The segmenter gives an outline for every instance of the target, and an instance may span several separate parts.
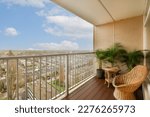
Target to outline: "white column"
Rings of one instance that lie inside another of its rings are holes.
[[[147,28],[145,27],[143,27],[143,50],[146,50],[147,48],[147,30],[146,32]],[[144,51],[144,63],[143,63],[146,67],[146,51]]]

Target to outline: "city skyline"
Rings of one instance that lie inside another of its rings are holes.
[[[39,0],[35,1],[31,0],[30,1],[22,0],[1,0],[0,3],[0,35],[0,39],[1,43],[0,50],[55,50],[92,50],[93,48],[93,41],[92,39],[93,35],[92,34],[93,26],[80,18],[67,11],[48,0]]]

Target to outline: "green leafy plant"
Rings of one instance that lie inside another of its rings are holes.
[[[130,70],[135,66],[139,64],[141,64],[139,63],[143,60],[144,56],[142,51],[140,51],[134,50],[136,51],[132,51],[127,53],[123,55],[122,62],[125,62]]]
[[[148,60],[150,60],[150,50],[148,50],[145,52],[146,58]]]
[[[127,53],[123,46],[119,43],[115,43],[114,45],[106,50],[106,59],[104,59],[112,64],[113,67],[114,65],[117,61],[121,61],[122,57]]]
[[[106,51],[104,50],[98,50],[96,51],[96,55],[99,65],[99,69],[103,68],[102,67],[102,63],[103,61],[106,57]]]

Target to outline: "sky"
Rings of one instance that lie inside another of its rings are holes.
[[[82,19],[52,2],[53,1],[47,0],[0,0],[0,50],[55,50],[92,50],[93,48],[93,25],[87,22]]]

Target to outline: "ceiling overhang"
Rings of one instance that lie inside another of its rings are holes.
[[[64,8],[78,16],[87,21],[93,24],[94,25],[98,25],[105,24],[111,22],[116,21],[133,17],[143,15],[145,8],[146,4],[146,0],[50,0],[56,3]]]

